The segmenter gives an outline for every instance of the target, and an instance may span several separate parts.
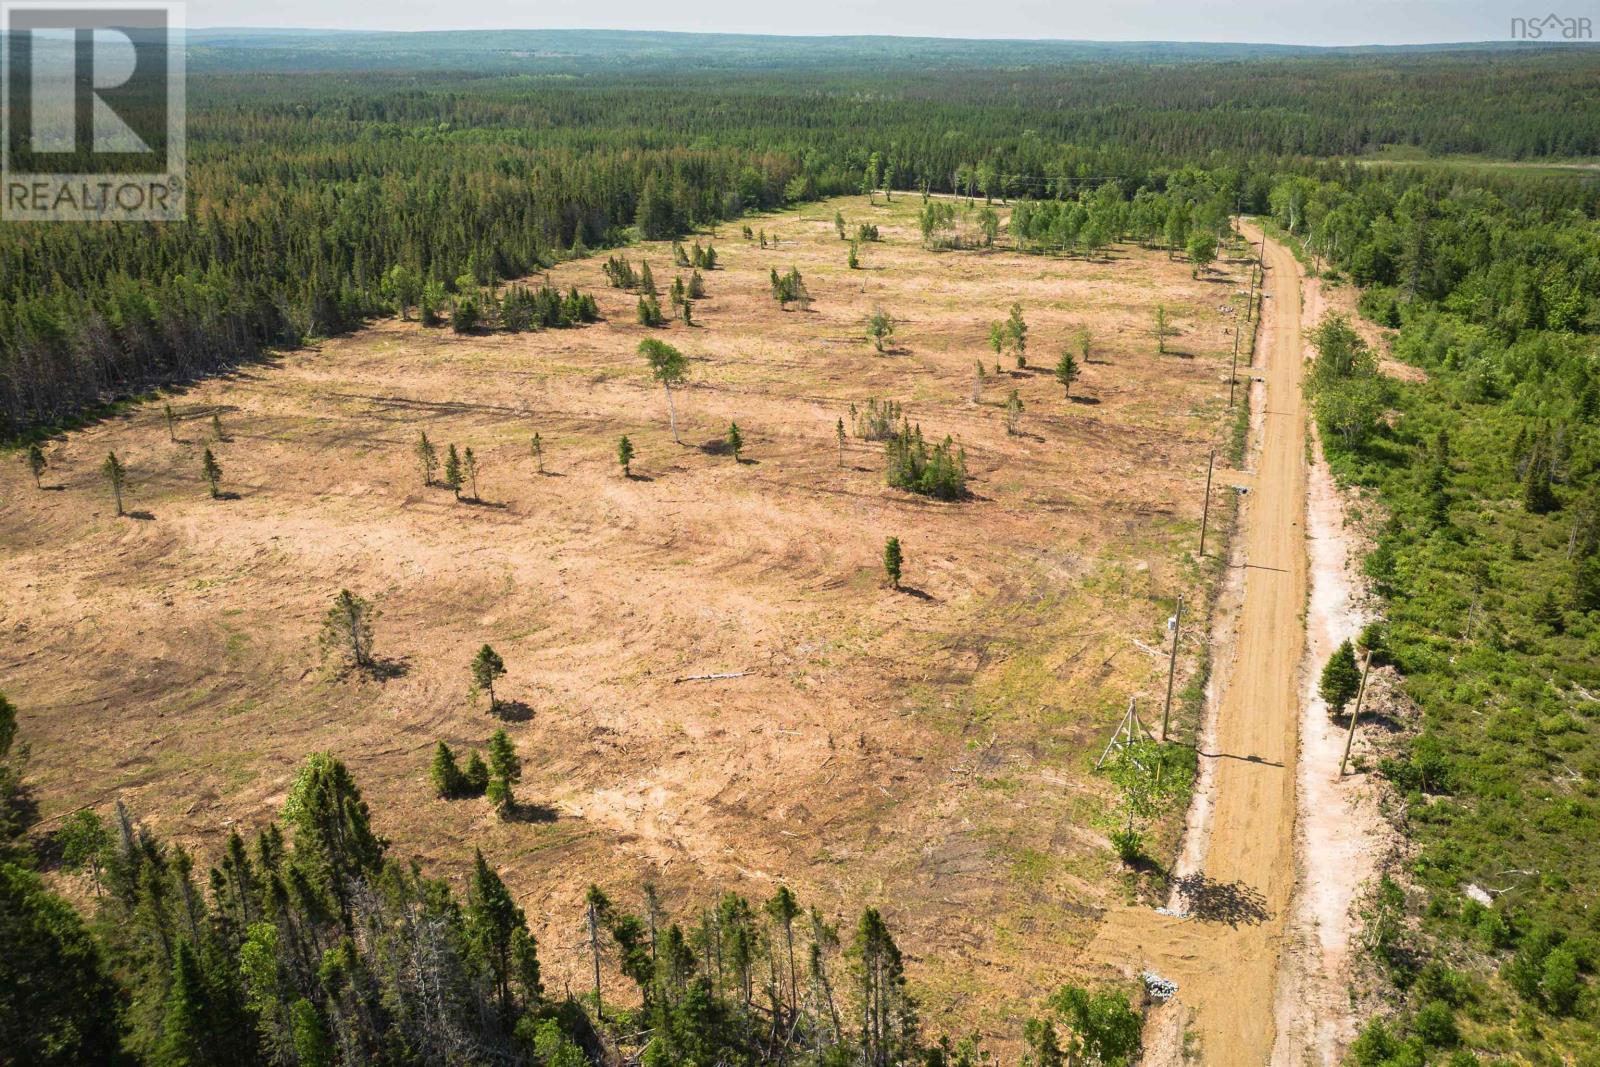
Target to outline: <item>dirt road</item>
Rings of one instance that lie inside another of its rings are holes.
[[[1213,744],[1201,758],[1215,761],[1208,839],[1196,850],[1198,870],[1174,872],[1190,879],[1175,901],[1190,913],[1184,918],[1163,915],[1141,907],[1108,912],[1096,945],[1107,960],[1154,971],[1178,983],[1179,995],[1162,1013],[1172,1030],[1189,1030],[1204,1063],[1230,1067],[1268,1063],[1275,1039],[1274,994],[1294,879],[1296,725],[1307,584],[1304,532],[1307,483],[1298,266],[1284,247],[1267,244],[1264,316],[1255,372],[1265,380],[1253,390],[1262,428],[1254,488],[1248,497],[1235,564],[1246,569],[1232,660],[1216,664],[1222,687]]]

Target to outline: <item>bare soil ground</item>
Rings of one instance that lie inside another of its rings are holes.
[[[724,888],[766,897],[779,880],[846,922],[866,904],[884,905],[934,1026],[1013,1040],[1042,993],[1097,966],[1084,950],[1125,884],[1102,835],[1106,788],[1088,770],[1131,693],[1161,694],[1166,665],[1132,643],[1159,644],[1172,593],[1199,594],[1192,560],[1207,451],[1223,443],[1232,317],[1219,309],[1241,285],[1242,265],[1194,281],[1186,263],[1127,246],[1098,261],[921,249],[912,197],[887,206],[851,199],[751,221],[781,242],[765,251],[725,226],[695,326],[648,331],[634,323],[634,296],[604,286],[600,256],[557,266],[550,279],[595,292],[607,321],[581,330],[462,337],[396,320],[261,363],[174,396],[179,441],[169,441],[158,402],[52,441],[42,493],[17,462],[0,468],[0,684],[21,708],[45,817],[122,800],[146,823],[213,856],[230,824],[250,829],[272,819],[303,756],[325,748],[351,764],[395,853],[459,880],[478,845],[503,872],[539,930],[549,987],[583,986],[577,946],[581,894],[591,880],[616,890],[654,878],[675,910]],[[524,760],[523,818],[497,822],[484,802],[434,800],[425,775],[435,741],[479,749],[499,723],[469,698],[468,659],[486,641],[506,658],[511,733]],[[898,399],[927,435],[960,440],[974,476],[970,501],[932,503],[885,487],[880,446],[852,439],[839,465],[834,421],[871,396]],[[385,682],[341,674],[316,644],[318,620],[340,587],[375,599]],[[422,485],[410,449],[419,431],[473,449],[482,463],[480,504]],[[1036,369],[990,376],[981,404],[968,398],[989,325],[1021,302]],[[649,332],[692,358],[691,382],[678,396],[681,448],[635,347]],[[1047,370],[1080,324],[1092,330],[1096,350],[1069,402]],[[781,311],[767,294],[768,271],[799,267],[816,301],[810,312]],[[836,208],[883,231],[851,272],[831,221]],[[117,519],[97,468],[113,448],[130,470],[129,518]],[[906,546],[906,592],[883,587],[879,559],[886,535]],[[886,356],[865,341],[865,318],[879,304],[901,322]],[[199,469],[204,446],[216,451],[231,499],[209,500]],[[708,448],[736,418],[746,438],[744,464]],[[627,249],[649,260],[664,293],[675,271],[666,245]],[[1181,332],[1158,357],[1150,330],[1158,302]],[[1007,435],[1002,405],[1013,388],[1026,405],[1020,436]],[[636,444],[635,479],[622,479],[614,455],[622,433]],[[528,443],[540,432],[548,473],[536,474]],[[1290,748],[1237,750],[1286,764]],[[679,682],[683,676],[741,671],[743,678]],[[226,439],[210,441],[211,414],[220,414]]]

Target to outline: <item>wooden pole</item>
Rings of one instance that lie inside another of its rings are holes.
[[[1235,392],[1237,377],[1237,363],[1242,331],[1244,324],[1240,323],[1236,329],[1230,373],[1230,388],[1228,405],[1230,410],[1235,405]],[[1248,303],[1246,321],[1248,321]]]
[[[1345,774],[1358,718],[1362,707],[1369,669],[1371,664],[1371,650],[1368,649],[1365,658],[1355,707],[1352,713],[1346,740],[1344,747],[1339,773],[1341,779]]]
[[[1208,526],[1209,507],[1211,496],[1215,455],[1214,449],[1209,456],[1204,503],[1203,508],[1202,526],[1200,534],[1199,553],[1201,557],[1205,557],[1205,545]]]
[[[1181,629],[1181,617],[1183,605],[1183,599],[1181,593],[1177,599],[1175,612],[1172,622],[1173,633],[1169,661],[1169,674],[1166,691],[1166,698],[1162,721],[1161,740],[1164,744],[1167,741],[1174,684],[1176,660],[1179,634]]]

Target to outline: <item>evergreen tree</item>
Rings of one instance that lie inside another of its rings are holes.
[[[463,482],[463,472],[461,458],[456,446],[453,442],[448,447],[444,467],[444,486],[452,491],[456,500],[460,501]]]
[[[220,442],[225,440],[223,428],[219,414],[214,413],[211,422],[211,427],[214,440]]]
[[[705,282],[699,271],[695,270],[690,277],[686,292],[687,298],[695,300],[703,299],[705,295]]]
[[[372,667],[372,624],[379,614],[369,602],[343,588],[323,618],[322,635],[324,643],[348,651],[352,663],[358,670]]]
[[[847,248],[847,268],[853,270],[859,269],[859,258],[856,244],[853,241]]]
[[[114,452],[109,452],[102,466],[102,473],[112,488],[115,502],[116,515],[120,517],[125,514],[123,504],[123,490],[126,483],[126,470]]]
[[[336,1059],[327,1021],[311,1001],[302,997],[294,1002],[290,1010],[290,1023],[295,1060],[298,1067],[335,1067]]]
[[[843,419],[841,416],[836,423],[836,438],[838,453],[838,466],[842,468],[844,465],[844,451],[846,439],[846,433]]]
[[[1342,642],[1330,657],[1320,676],[1319,693],[1326,703],[1330,714],[1336,716],[1342,713],[1349,702],[1355,698],[1360,684],[1360,670],[1357,663],[1352,643],[1348,640]]]
[[[465,779],[453,752],[444,741],[437,741],[434,757],[430,767],[430,780],[438,797],[449,799],[461,795],[465,790]]]
[[[1155,310],[1155,333],[1158,344],[1158,354],[1166,354],[1165,342],[1170,333],[1166,311],[1164,305],[1158,305]]]
[[[886,540],[883,555],[883,563],[885,574],[891,588],[898,590],[900,586],[902,571],[902,549],[898,537],[891,536]]]
[[[169,434],[169,441],[176,442],[177,440],[175,432],[176,417],[170,403],[164,403],[163,408],[163,413],[165,424]]]
[[[597,885],[591,884],[586,893],[586,924],[593,966],[593,984],[596,1014],[597,1019],[604,1020],[601,980],[601,945],[599,934],[610,918],[611,906],[609,899]]]
[[[542,443],[541,435],[536,431],[531,441],[531,453],[536,462],[537,473],[541,475],[545,473],[543,458]]]
[[[464,451],[461,466],[467,484],[470,489],[472,501],[476,502],[480,500],[477,483],[478,465],[474,451],[471,447],[467,446]]]
[[[506,673],[504,662],[491,646],[485,644],[479,650],[472,661],[470,669],[475,685],[487,692],[490,703],[490,712],[496,711],[498,705],[494,691],[494,681]]]
[[[487,765],[480,754],[474,750],[469,757],[462,779],[462,784],[465,795],[474,796],[480,796],[486,793],[490,778],[490,773]]]
[[[29,446],[26,458],[27,465],[35,481],[36,490],[41,488],[41,477],[46,468],[46,457],[38,444],[34,443]]]
[[[907,989],[902,956],[877,909],[867,908],[858,925],[853,946],[857,963],[857,986],[861,1015],[862,1060],[866,1067],[892,1067],[909,1061],[915,1056],[917,1025],[914,1002]]]
[[[646,295],[639,298],[637,305],[637,320],[640,325],[654,328],[663,325],[665,320],[656,297],[652,295]]]
[[[522,993],[522,1010],[533,1008],[541,992],[537,957],[524,913],[515,903],[500,877],[488,866],[480,850],[475,850],[474,871],[469,884],[464,919],[473,954],[488,972],[492,994],[503,1025],[510,1025],[518,1008],[516,993]]]
[[[514,786],[521,778],[521,765],[505,729],[499,729],[492,735],[488,748],[488,765],[490,776],[486,794],[502,819],[508,817],[516,808]]]
[[[438,461],[436,448],[428,438],[425,431],[421,431],[414,450],[422,477],[422,483],[425,488],[432,486],[438,466]]]
[[[202,461],[202,473],[208,484],[210,495],[213,499],[218,498],[222,469],[208,446],[204,451]]]
[[[743,440],[736,421],[732,421],[726,435],[726,443],[736,462],[740,462]]]
[[[0,841],[0,965],[0,1035],[4,1035],[5,1062],[40,1067],[75,1067],[89,1064],[117,1067],[130,1063],[121,1048],[120,993],[108,970],[99,946],[70,904],[50,892],[36,874],[13,862],[6,862]]]
[[[617,458],[625,478],[631,478],[631,463],[635,454],[634,449],[627,435],[623,435],[618,443]]]
[[[1070,398],[1071,388],[1079,374],[1079,368],[1077,362],[1069,351],[1063,351],[1054,372],[1058,380],[1063,386],[1066,396]]]
[[[1533,620],[1550,633],[1560,635],[1565,629],[1565,618],[1553,588],[1546,588],[1543,596],[1534,609]]]
[[[1545,514],[1557,509],[1558,503],[1552,487],[1549,461],[1541,448],[1536,448],[1533,459],[1529,464],[1523,487],[1523,502],[1525,510],[1530,514]]]
[[[846,227],[844,218],[841,211],[836,210],[834,218],[834,225],[838,239],[842,241],[846,239]]]

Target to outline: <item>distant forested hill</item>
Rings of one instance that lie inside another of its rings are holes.
[[[1127,197],[1189,166],[1217,170],[1236,207],[1260,206],[1271,173],[1394,147],[1418,154],[1470,153],[1516,160],[1600,156],[1600,48],[1499,46],[1335,51],[1255,46],[862,38],[813,39],[580,32],[385,34],[199,31],[192,46],[189,109],[191,223],[163,226],[0,227],[0,436],[59,421],[143,385],[204,372],[268,346],[348,329],[389,306],[382,279],[399,266],[449,290],[459,277],[517,277],[577,244],[592,248],[625,242],[639,225],[658,236],[803,199],[856,190],[872,157],[896,188],[1045,199],[1072,196],[1084,185],[1114,179]]]

